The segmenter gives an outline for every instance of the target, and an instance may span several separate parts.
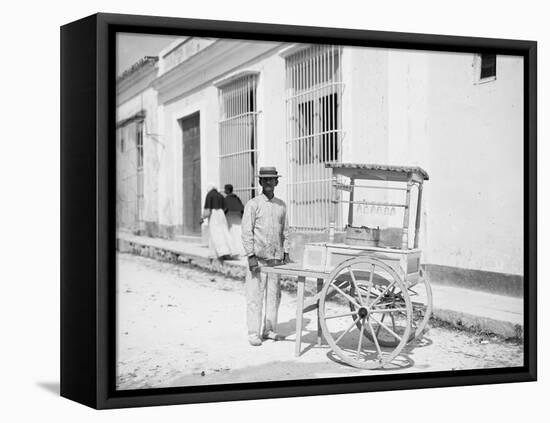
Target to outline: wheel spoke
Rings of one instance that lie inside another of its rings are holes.
[[[369,276],[369,280],[367,294],[367,298],[366,303],[367,301],[367,308],[369,305],[368,303],[370,298],[371,292],[371,290],[373,286],[373,280],[374,276],[375,264],[372,264],[372,268]]]
[[[325,320],[330,319],[338,318],[340,317],[344,317],[348,316],[355,315],[359,312],[356,311],[353,311],[351,312],[340,314],[328,316],[325,316]]]
[[[343,291],[337,286],[333,284],[332,287],[336,290],[352,303],[358,308],[361,308],[361,305],[357,303],[355,299],[350,296]]]
[[[372,283],[370,281],[368,287],[367,292],[366,303],[366,307],[369,307],[369,299],[370,299]]]
[[[393,301],[389,301],[389,302],[378,303],[377,306],[381,308],[382,307],[393,305],[394,302]]]
[[[372,316],[372,319],[397,339],[400,341],[403,339],[398,335],[391,329],[389,328],[383,323]]]
[[[376,287],[369,282],[367,282],[367,285],[359,285],[359,287],[364,293],[365,296],[366,294],[367,305],[369,305],[368,301],[369,299],[379,295],[380,293],[381,292],[376,289]]]
[[[372,307],[373,306],[385,295],[387,291],[395,285],[395,281],[393,281],[385,288],[371,304],[370,306]]]
[[[377,337],[380,331],[381,327],[381,325],[378,325],[376,332],[376,337]],[[386,316],[386,314],[383,314],[381,319],[380,322],[383,322]]]
[[[363,306],[365,305],[356,280],[355,276],[351,267],[348,267],[349,272],[352,280],[352,283],[357,293],[361,306]]]
[[[378,344],[377,333],[375,336],[374,330],[370,321],[370,319],[367,319],[367,322],[373,338],[373,341],[377,350],[379,359],[381,362],[382,358],[382,352],[379,343]]]
[[[345,288],[351,283],[347,280],[342,280],[338,281],[335,281],[335,283],[340,283],[336,286],[339,286],[341,288]]]
[[[356,358],[359,359],[360,355],[361,347],[363,338],[364,324],[364,319],[365,318],[361,319],[361,327],[358,344]]]
[[[405,312],[406,314],[406,309],[396,308],[390,308],[386,309],[380,308],[382,309],[371,310],[370,313],[388,313],[395,312],[399,313],[400,312]]]
[[[369,290],[373,292],[372,293],[377,295],[382,291],[377,291],[377,287],[373,282],[369,281],[368,281],[366,285],[360,285],[360,288],[364,290],[365,291]],[[370,286],[367,290],[367,286],[370,285]]]
[[[356,326],[357,321],[359,321],[360,317],[357,317],[353,322],[346,330],[346,331],[341,334],[335,341],[336,345],[347,333],[349,333],[352,328]]]

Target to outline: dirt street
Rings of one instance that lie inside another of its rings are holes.
[[[363,375],[520,366],[523,360],[523,345],[505,341],[496,338],[463,332],[440,326],[431,328],[425,337],[408,345],[396,360],[393,368],[373,371],[356,369],[338,362],[327,345],[317,346],[316,312],[305,314],[305,328],[302,337],[302,356],[294,358],[296,298],[294,294],[283,291],[279,317],[279,332],[287,337],[283,342],[265,341],[261,347],[252,347],[248,345],[245,312],[244,282],[186,266],[163,263],[132,255],[118,254],[117,312],[117,380],[119,389],[179,386]]]

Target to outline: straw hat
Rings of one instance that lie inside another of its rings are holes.
[[[276,167],[271,166],[267,166],[265,167],[260,167],[259,173],[258,176],[260,178],[271,178],[275,177],[278,178],[282,176],[283,175],[278,174]]]

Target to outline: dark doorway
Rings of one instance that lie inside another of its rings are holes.
[[[201,167],[200,144],[200,114],[198,112],[187,117],[180,119],[179,123],[182,130],[183,156],[183,235],[200,236],[201,232],[200,218],[201,216],[201,178],[200,173]]]

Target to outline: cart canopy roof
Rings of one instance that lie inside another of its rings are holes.
[[[341,175],[356,179],[379,180],[396,181],[405,182],[411,178],[420,182],[430,179],[426,171],[419,167],[371,164],[351,163],[340,163],[332,162],[324,164],[328,168],[332,168],[335,175]]]

